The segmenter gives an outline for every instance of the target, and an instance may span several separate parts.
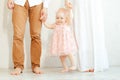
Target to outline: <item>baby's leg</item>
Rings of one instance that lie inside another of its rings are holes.
[[[71,67],[68,69],[72,70],[76,70],[75,62],[73,54],[69,54],[68,56],[71,63]]]
[[[60,59],[64,69],[60,72],[67,72],[68,70],[68,68],[65,62],[65,60],[67,56],[66,55],[64,56],[60,56]]]

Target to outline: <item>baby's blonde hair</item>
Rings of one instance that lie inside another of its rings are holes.
[[[67,25],[71,25],[72,21],[71,17],[70,10],[65,8],[59,8],[57,12],[57,13],[61,12],[65,15],[66,19],[66,21]]]

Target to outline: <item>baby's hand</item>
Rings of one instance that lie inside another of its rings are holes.
[[[65,3],[65,7],[69,9],[72,9],[72,3],[68,1],[66,2]]]

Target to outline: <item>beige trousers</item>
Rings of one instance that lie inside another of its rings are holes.
[[[31,44],[31,61],[32,69],[37,66],[40,67],[40,63],[41,51],[41,41],[40,37],[41,29],[42,21],[41,23],[40,17],[41,9],[43,8],[43,4],[42,3],[38,5],[31,7],[30,8],[27,0],[24,6],[22,6],[15,4],[13,11],[12,18],[14,32],[13,39],[13,58],[14,68],[18,67],[22,69],[24,68],[24,45],[23,41],[24,37],[25,29],[27,18],[29,17],[30,28]]]

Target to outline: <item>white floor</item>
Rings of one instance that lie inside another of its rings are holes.
[[[18,76],[14,76],[10,75],[10,71],[12,70],[0,69],[0,80],[120,80],[120,67],[111,67],[110,69],[104,72],[89,73],[85,72],[74,71],[65,73],[62,73],[58,72],[62,69],[58,68],[45,68],[40,70],[44,71],[44,74],[38,75],[35,74],[30,71],[32,70],[26,70],[26,68],[22,74]]]

